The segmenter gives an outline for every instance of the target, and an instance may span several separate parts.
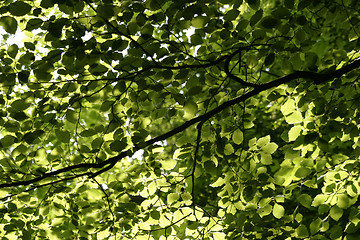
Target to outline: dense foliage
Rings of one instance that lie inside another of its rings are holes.
[[[3,29],[0,50],[0,127],[0,239],[301,239],[360,239],[360,210],[358,197],[360,193],[359,165],[360,92],[359,85],[360,1],[351,0],[77,0],[6,0],[0,2],[0,25]]]

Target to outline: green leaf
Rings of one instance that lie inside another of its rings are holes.
[[[250,26],[252,26],[252,27],[262,18],[263,14],[263,10],[261,9],[259,9],[250,19]]]
[[[304,41],[306,37],[306,32],[305,34],[304,30],[300,29],[295,33],[295,37],[297,41],[302,42]]]
[[[291,16],[291,13],[288,8],[287,8],[280,6],[270,13],[273,14],[271,15],[278,19],[285,18],[287,18]],[[284,1],[287,2],[287,0]]]
[[[275,53],[269,53],[265,59],[264,63],[267,67],[273,64],[275,60]]]
[[[261,217],[263,217],[269,215],[271,212],[272,214],[273,208],[270,204],[268,204],[263,207],[258,209],[257,212],[260,216]]]
[[[260,158],[261,163],[265,165],[269,165],[272,164],[272,159],[271,155],[267,153],[261,152],[260,157],[261,155],[261,160]]]
[[[224,19],[227,21],[232,21],[236,19],[240,13],[237,9],[232,9],[230,10],[225,14]]]
[[[31,11],[32,7],[27,3],[23,1],[16,1],[16,2],[9,4],[9,12],[14,16],[21,16],[25,15]]]
[[[26,103],[24,99],[18,99],[14,101],[11,104],[11,106],[12,108],[17,110],[18,111],[23,111],[27,109],[30,105],[29,103]]]
[[[124,139],[120,140],[122,141],[118,140],[113,141],[110,145],[110,149],[113,151],[118,152],[122,152],[127,146],[128,145],[126,139]]]
[[[247,4],[252,8],[255,10],[258,9],[258,8],[260,4],[260,0],[246,0]]]
[[[243,19],[239,21],[236,26],[236,30],[238,31],[242,31],[246,29],[246,28],[249,24],[249,20],[245,19]]]
[[[222,178],[218,178],[215,182],[210,185],[213,187],[219,187],[226,183],[224,179]]]
[[[284,116],[288,115],[292,113],[296,110],[295,101],[293,99],[289,98],[281,107],[280,109],[282,113]]]
[[[294,1],[296,0],[284,0],[284,2],[285,6],[289,9],[293,9],[294,7]]]
[[[336,221],[337,221],[341,218],[343,214],[343,210],[339,207],[335,205],[336,206],[334,206],[331,208],[329,213],[331,218],[332,218]]]
[[[83,137],[90,137],[98,133],[93,129],[86,129],[79,134]]]
[[[294,126],[289,130],[288,135],[289,141],[294,141],[299,137],[302,130],[302,127],[300,125],[296,125]]]
[[[4,137],[0,139],[0,144],[1,142],[2,147],[7,148],[11,146],[14,142],[15,141],[15,137],[11,135],[8,135],[4,136]]]
[[[56,38],[60,38],[62,35],[62,31],[64,24],[62,22],[58,21],[52,23],[50,23],[48,28],[48,32],[54,37]]]
[[[68,109],[66,112],[66,117],[65,115],[66,120],[68,120],[70,122],[75,124],[76,123],[77,123],[79,115],[78,113],[71,109]]]
[[[55,2],[52,1],[54,0],[42,0],[40,6],[41,4],[41,7],[45,8],[49,8],[54,6]]]
[[[67,143],[70,141],[70,132],[66,130],[64,130],[56,129],[55,132],[56,136],[60,142]]]
[[[15,34],[15,33],[17,29],[18,24],[15,18],[8,16],[3,16],[5,17],[0,17],[0,26],[2,26],[6,32],[10,33],[11,34]]]
[[[108,4],[103,4],[105,5],[100,5],[97,10],[96,13],[97,11],[98,16],[102,18],[107,19],[111,18],[114,14],[114,8],[116,8],[112,5]]]
[[[197,16],[199,17],[195,17],[191,22],[191,24],[193,27],[198,29],[203,28],[208,21],[208,19],[206,17],[202,16]]]
[[[39,18],[34,18],[32,19],[31,19],[27,22],[25,30],[30,31],[35,30],[33,29],[37,29],[41,27],[43,23],[43,22],[44,21]]]
[[[264,137],[258,139],[256,145],[257,143],[257,146],[261,148],[262,147],[266,145],[270,142],[270,135],[268,135]]]
[[[179,194],[177,193],[172,193],[168,194],[167,198],[167,202],[168,204],[172,204],[173,203],[179,199]]]
[[[290,124],[293,124],[300,123],[304,120],[303,119],[301,112],[296,111],[286,116],[285,117],[286,122]]]
[[[275,203],[273,207],[273,214],[275,218],[279,219],[283,217],[285,213],[285,208],[283,206],[276,203]]]
[[[252,186],[246,186],[244,189],[243,193],[242,191],[243,196],[246,201],[250,201],[254,198],[256,191]]]
[[[241,130],[240,129],[236,129],[233,134],[232,137],[233,142],[236,144],[240,145],[243,141],[243,134]]]
[[[172,158],[164,161],[162,161],[161,165],[162,163],[162,168],[165,170],[170,170],[174,168],[176,166],[177,162],[175,159]]]
[[[201,45],[203,42],[203,38],[198,34],[194,34],[190,36],[191,40],[191,43],[194,45]]]
[[[229,155],[233,153],[234,153],[234,149],[232,145],[229,143],[225,145],[224,151],[225,155]]]
[[[298,199],[301,205],[302,204],[304,207],[309,208],[310,208],[313,200],[308,194],[301,194],[298,198]]]
[[[8,47],[7,51],[8,55],[12,58],[15,58],[17,54],[19,49],[17,45],[16,44],[12,44],[12,45]]]
[[[310,232],[313,236],[314,235],[318,232],[319,232],[319,231],[321,227],[322,221],[319,217],[317,218],[311,223],[309,227],[310,228]]]
[[[226,239],[226,234],[222,232],[213,232],[213,239],[216,240],[221,240]]]
[[[280,23],[281,22],[277,19],[273,17],[269,16],[268,16],[264,18],[263,18],[261,22],[261,26],[265,27],[263,28],[267,28],[269,29],[277,27]]]
[[[198,111],[198,107],[196,103],[195,102],[191,100],[187,100],[184,105],[184,111],[190,116],[194,116]]]
[[[311,172],[312,171],[308,168],[304,167],[301,167],[297,169],[295,173],[295,176],[299,178],[304,178],[308,176]]]
[[[309,236],[309,234],[308,230],[306,226],[302,224],[300,224],[299,227],[296,228],[295,233],[296,231],[296,236],[300,238],[305,238]]]
[[[336,199],[337,197],[336,205],[341,208],[344,209],[346,209],[351,206],[350,199],[348,195],[346,194],[337,194]]]
[[[261,147],[261,150],[267,153],[268,154],[272,154],[277,150],[278,146],[276,143],[272,142],[270,143],[269,143]]]

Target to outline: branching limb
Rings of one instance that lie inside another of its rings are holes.
[[[46,173],[39,177],[33,179],[0,184],[0,188],[13,187],[23,185],[29,185],[51,177],[77,169],[84,169],[88,170],[92,169],[101,169],[94,173],[89,172],[74,176],[74,178],[86,175],[93,177],[97,176],[104,172],[111,169],[116,163],[125,157],[130,157],[138,150],[143,149],[159,141],[162,141],[179,133],[197,123],[204,122],[225,109],[236,104],[238,104],[258,94],[263,91],[276,87],[296,79],[303,78],[312,80],[316,84],[320,84],[342,76],[343,75],[360,67],[360,58],[347,65],[337,70],[326,73],[317,73],[305,71],[298,71],[266,83],[257,85],[254,89],[244,94],[225,102],[212,110],[192,119],[189,120],[172,130],[157,137],[151,139],[141,144],[136,145],[130,150],[122,152],[118,155],[110,158],[105,161],[98,163],[83,163],[70,166]]]
[[[63,182],[64,182],[78,178],[83,176],[87,176],[90,174],[89,173],[85,173],[76,175],[66,178],[64,178],[54,181],[43,184],[42,184],[28,188],[24,190],[21,192],[7,195],[7,196],[0,198],[0,201],[4,201],[9,198],[13,197],[25,192],[29,192],[38,188],[39,188],[51,185],[49,186],[51,186],[58,183]],[[22,184],[18,184],[16,185],[12,185],[15,186],[24,185]],[[0,188],[4,188],[6,187],[2,187]],[[17,183],[19,182],[14,182]],[[3,185],[2,183],[1,185]],[[27,185],[29,185],[28,183]]]
[[[106,200],[108,207],[109,210],[112,216],[112,226],[114,229],[115,223],[115,216],[113,210],[112,212],[111,203],[109,197],[109,196],[106,192],[102,185],[94,178],[91,179],[98,185],[100,189],[103,193],[106,199]],[[116,231],[115,233],[115,240],[116,238]]]

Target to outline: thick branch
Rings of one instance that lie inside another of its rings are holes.
[[[305,71],[297,71],[264,84],[258,85],[252,90],[242,95],[225,102],[212,110],[204,114],[187,121],[186,122],[170,131],[159,136],[151,139],[141,144],[135,145],[132,150],[122,152],[118,155],[110,158],[103,162],[97,163],[87,163],[79,164],[67,167],[54,171],[46,173],[39,177],[24,181],[20,181],[9,183],[0,184],[0,188],[10,187],[24,185],[29,185],[47,178],[76,169],[88,169],[92,168],[96,169],[103,168],[95,173],[90,172],[85,174],[92,177],[96,176],[112,168],[121,158],[132,156],[133,153],[138,150],[143,149],[159,141],[162,141],[179,133],[185,130],[191,126],[197,123],[206,121],[218,113],[229,107],[242,102],[264,91],[299,78],[304,78],[313,80],[316,85],[339,77],[351,71],[360,67],[360,59],[359,59],[337,70],[326,73],[316,73]]]

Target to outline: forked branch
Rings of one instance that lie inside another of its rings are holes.
[[[342,76],[360,67],[360,58],[347,65],[337,70],[326,73],[317,73],[305,71],[297,71],[288,75],[278,78],[272,81],[254,86],[254,89],[242,95],[225,102],[212,110],[192,119],[187,121],[181,125],[168,132],[137,145],[134,145],[131,150],[124,151],[117,155],[99,163],[84,163],[70,166],[46,173],[38,177],[28,180],[0,184],[0,188],[13,187],[23,185],[28,185],[42,181],[42,180],[68,172],[72,170],[81,169],[85,169],[86,173],[78,175],[79,177],[86,175],[92,178],[111,169],[117,162],[126,157],[131,157],[136,150],[144,149],[156,142],[165,140],[185,130],[195,124],[205,122],[218,113],[229,107],[242,102],[264,91],[289,82],[293,80],[302,78],[307,79],[311,79],[316,84],[320,84]],[[91,169],[99,169],[96,171],[91,173]]]

